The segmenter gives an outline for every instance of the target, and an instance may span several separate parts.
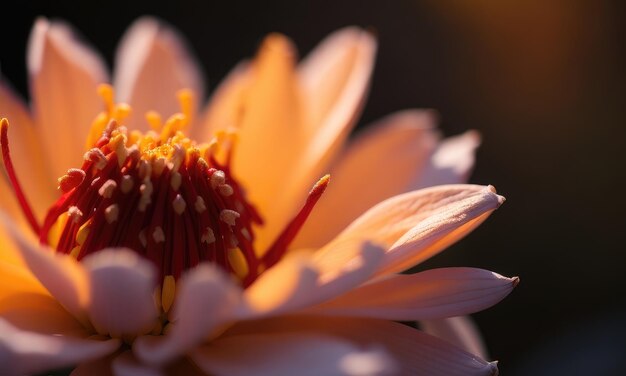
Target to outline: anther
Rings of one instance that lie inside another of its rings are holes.
[[[206,227],[206,228],[203,234],[202,233],[201,242],[204,243],[210,244],[214,242],[215,242],[216,239],[213,231],[210,227]]]
[[[177,192],[180,187],[182,182],[182,177],[180,173],[176,171],[173,171],[171,175],[170,184],[173,190]]]
[[[152,165],[147,161],[142,159],[139,163],[138,176],[143,180],[149,179],[152,173]]]
[[[166,159],[163,157],[158,157],[153,163],[153,167],[152,169],[154,173],[157,177],[161,175],[164,170],[166,166]]]
[[[105,209],[105,217],[106,221],[110,224],[114,222],[118,219],[119,213],[119,206],[116,204],[112,204]]]
[[[147,246],[147,240],[145,232],[145,230],[141,230],[138,235],[140,242],[144,248]]]
[[[235,224],[236,219],[240,217],[239,213],[233,210],[227,209],[225,209],[220,212],[220,219],[224,222],[231,226],[234,226]]]
[[[186,203],[180,194],[177,194],[175,198],[172,203],[173,208],[176,213],[180,215],[184,212],[186,207]]]
[[[205,211],[206,210],[206,206],[204,200],[201,196],[197,196],[196,199],[194,206],[196,211],[196,212],[201,213]]]
[[[85,160],[93,162],[95,166],[98,170],[101,170],[106,166],[107,162],[106,156],[104,154],[101,150],[97,148],[93,148],[88,151],[84,154],[84,158]]]
[[[80,169],[72,168],[67,171],[66,175],[65,175],[58,179],[58,189],[65,193],[80,185],[83,181],[86,175],[84,171]]]
[[[103,184],[99,189],[98,191],[99,195],[105,198],[111,198],[114,192],[117,187],[117,183],[114,180],[110,179],[103,183]]]
[[[120,188],[121,192],[125,194],[129,193],[134,185],[134,182],[132,176],[128,175],[124,175],[121,179]]]
[[[83,215],[82,211],[77,207],[75,206],[70,206],[67,212],[69,217],[70,218],[71,218],[74,223],[78,223],[82,217]]]
[[[153,239],[155,242],[156,243],[164,242],[165,240],[165,236],[163,230],[160,226],[157,226],[154,230],[152,235]]]
[[[152,183],[148,180],[141,184],[140,189],[141,196],[139,201],[138,206],[139,211],[145,211],[147,207],[147,205],[151,203],[151,195],[153,191],[153,187]]]
[[[211,175],[210,179],[210,183],[212,187],[214,189],[221,185],[225,184],[225,174],[222,170],[217,170]]]

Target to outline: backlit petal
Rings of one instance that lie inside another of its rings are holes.
[[[204,95],[203,78],[197,63],[187,47],[182,37],[172,28],[162,22],[150,17],[145,17],[138,20],[131,26],[123,37],[116,55],[114,85],[117,95],[117,100],[130,104],[133,110],[129,118],[124,123],[133,129],[148,130],[149,126],[144,117],[147,111],[157,111],[165,118],[180,111],[180,106],[175,93],[181,89],[191,89],[195,95],[196,105],[201,101]]]
[[[42,18],[36,21],[31,34],[28,49],[28,68],[34,115],[38,132],[41,138],[51,170],[51,175],[57,177],[62,176],[68,168],[80,165],[84,151],[84,144],[92,121],[102,108],[102,102],[96,91],[97,85],[108,80],[105,68],[101,58],[84,44],[80,42],[69,25],[59,22],[50,22]]]
[[[54,336],[19,330],[15,327],[0,319],[0,367],[0,375],[17,375],[34,374],[57,368],[72,366],[81,362],[104,356],[116,350],[120,346],[120,341],[113,339],[106,341],[102,341]]]
[[[318,307],[312,311],[332,315],[366,317],[402,321],[442,318],[474,313],[490,307],[500,301],[509,294],[518,282],[518,278],[507,278],[486,270],[470,268],[443,268],[430,270],[410,275],[396,275],[364,285]]]
[[[420,320],[419,325],[421,329],[427,333],[442,339],[452,344],[484,359],[488,359],[488,354],[478,328],[470,316],[459,316],[442,319],[426,320]]]
[[[120,337],[124,335],[135,335],[147,333],[155,325],[158,315],[154,299],[155,275],[152,265],[140,258],[137,254],[125,249],[110,249],[101,251],[93,255],[86,257],[83,261],[88,276],[91,300],[87,309],[91,323],[99,333],[113,337]]]
[[[434,128],[434,115],[430,111],[406,110],[389,116],[370,126],[352,142],[348,146],[331,169],[332,180],[327,189],[294,242],[293,248],[308,247],[318,247],[324,245],[366,210],[383,200],[411,189],[413,181],[420,176],[437,142],[438,137]]]
[[[382,202],[369,210],[361,216],[332,241],[315,254],[316,262],[323,268],[333,268],[348,261],[358,249],[344,248],[340,253],[334,250],[335,245],[348,239],[361,239],[375,243],[388,249],[377,274],[385,274],[402,271],[436,254],[468,233],[485,220],[505,199],[496,194],[493,187],[470,185],[448,185],[415,191],[394,197]]]
[[[243,335],[233,336],[218,339],[192,352],[191,357],[199,367],[209,374],[238,376],[236,375],[264,375],[285,376],[296,375],[327,376],[340,375],[363,376],[392,375],[396,367],[393,360],[381,349],[365,350],[348,341],[333,337],[309,333],[305,334],[287,333],[283,334]]]

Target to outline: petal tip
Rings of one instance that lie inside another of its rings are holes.
[[[487,188],[489,191],[497,196],[498,204],[501,205],[506,201],[506,198],[503,196],[497,194],[497,192],[496,188],[492,185],[488,185]]]

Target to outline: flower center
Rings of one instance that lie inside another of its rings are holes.
[[[153,129],[147,132],[131,131],[121,124],[130,109],[126,104],[114,105],[112,88],[104,85],[99,89],[107,109],[96,118],[88,139],[88,148],[81,167],[69,169],[57,182],[62,195],[49,210],[41,227],[35,220],[15,176],[10,159],[6,134],[7,122],[3,120],[2,133],[2,148],[6,167],[21,205],[41,243],[80,260],[107,247],[123,247],[131,249],[152,262],[159,271],[163,289],[171,286],[184,271],[206,261],[217,264],[237,277],[244,286],[248,286],[265,270],[280,259],[328,184],[328,175],[315,185],[303,207],[271,247],[263,252],[254,249],[254,227],[262,224],[262,219],[246,198],[243,190],[230,171],[230,158],[236,138],[236,133],[220,132],[210,142],[199,144],[185,136],[183,131],[189,122],[191,109],[190,93],[182,92],[179,96],[183,113],[173,115],[163,125],[155,112],[145,115]]]

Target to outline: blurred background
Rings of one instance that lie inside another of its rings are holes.
[[[624,121],[626,90],[624,5],[619,1],[407,1],[319,1],[297,4],[291,1],[214,1],[128,2],[95,0],[90,2],[36,1],[21,3],[19,10],[4,12],[0,37],[0,61],[2,73],[21,93],[26,94],[25,48],[30,28],[37,14],[70,21],[100,50],[111,66],[116,44],[127,26],[141,14],[153,14],[175,25],[187,37],[205,71],[209,88],[213,88],[238,60],[252,55],[264,35],[277,30],[293,38],[303,56],[330,31],[352,24],[372,29],[379,37],[380,48],[370,96],[359,127],[392,112],[411,107],[434,108],[442,115],[440,126],[445,135],[452,135],[477,128],[484,137],[471,182],[495,185],[508,200],[483,226],[451,249],[427,262],[423,267],[474,266],[521,277],[521,284],[504,302],[476,316],[493,359],[499,360],[502,375],[626,375],[626,277],[626,199],[620,196],[625,190],[626,125]]]

